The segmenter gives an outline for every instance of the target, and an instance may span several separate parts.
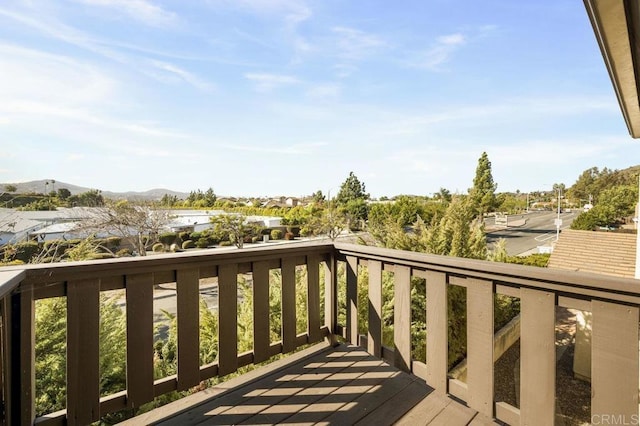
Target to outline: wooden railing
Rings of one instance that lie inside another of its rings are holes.
[[[638,419],[638,333],[640,297],[640,281],[431,255],[339,243],[297,243],[279,246],[222,252],[208,251],[141,258],[4,268],[0,271],[2,391],[5,424],[88,424],[107,413],[135,408],[169,392],[189,389],[203,380],[232,373],[240,367],[266,360],[273,355],[292,351],[301,345],[340,335],[351,343],[360,344],[358,317],[358,268],[368,268],[368,307],[366,347],[373,355],[390,357],[396,366],[424,378],[437,391],[454,395],[479,412],[511,424],[554,424],[556,387],[555,311],[556,305],[592,312],[592,416],[613,415],[628,419]],[[67,297],[67,409],[35,419],[34,407],[35,371],[35,300],[55,297]],[[521,299],[521,346],[520,409],[494,399],[494,364],[493,349],[495,293]],[[101,398],[99,386],[99,293],[123,288],[126,293],[127,341],[127,385],[124,391]],[[177,375],[153,380],[153,285],[175,282],[177,291],[178,362]],[[467,383],[448,377],[447,355],[448,341],[447,294],[451,286],[465,287],[467,303]],[[199,365],[198,287],[200,278],[217,277],[219,290],[219,359],[211,364]],[[238,353],[237,338],[238,274],[253,274],[254,343],[252,352]],[[426,279],[426,363],[413,360],[411,334],[411,276]],[[269,337],[269,270],[282,270],[282,339],[273,343]],[[382,271],[394,273],[393,348],[385,348],[382,338]],[[308,277],[307,332],[296,335],[295,268],[305,264]],[[339,263],[345,262],[346,301],[338,300]],[[325,323],[321,325],[320,278],[324,274]],[[346,305],[346,322],[338,324],[339,306]]]
[[[392,355],[392,362],[399,368],[419,376],[438,391],[454,395],[479,412],[510,424],[537,425],[555,423],[555,395],[566,390],[556,388],[555,306],[572,308],[592,313],[591,360],[592,419],[638,422],[640,281],[606,276],[440,256],[336,243],[336,261],[346,263],[346,324],[334,328],[349,341],[358,344],[358,267],[368,267],[368,322],[367,345],[369,352],[377,356]],[[502,294],[520,299],[521,312],[520,339],[520,408],[494,401],[494,294]],[[447,354],[448,342],[447,293],[451,286],[466,287],[467,329],[467,383],[448,377]],[[426,278],[426,364],[412,359],[411,346],[411,276]],[[381,296],[382,271],[391,271],[394,276],[394,293],[393,348],[382,347]]]
[[[21,268],[4,268],[0,274],[0,288],[2,323],[2,364],[4,424],[88,424],[96,421],[106,414],[126,409],[135,409],[161,395],[194,387],[204,380],[233,373],[240,367],[264,361],[277,354],[290,352],[302,345],[319,341],[329,333],[327,327],[320,323],[320,268],[326,268],[325,277],[332,279],[332,244],[293,244],[257,249],[186,253],[104,261],[31,265]],[[66,296],[67,308],[67,329],[66,410],[35,418],[35,300]],[[100,293],[120,289],[125,291],[126,305],[126,375],[126,390],[112,395],[100,397],[99,345]],[[177,375],[154,380],[154,285],[176,282],[177,330]],[[199,280],[217,276],[218,288],[218,360],[208,365],[199,365]],[[238,326],[238,274],[250,274],[253,281],[253,351],[238,354],[237,334]],[[269,273],[270,269],[280,269],[282,292],[282,325],[281,340],[274,342],[270,341]],[[296,266],[307,266],[307,332],[296,335]],[[327,290],[326,297],[333,298],[333,294]]]

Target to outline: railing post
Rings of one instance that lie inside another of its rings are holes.
[[[333,252],[327,256],[324,267],[325,283],[325,324],[330,332],[327,338],[330,344],[334,346],[338,344],[336,336],[337,316],[337,262],[335,254]]]
[[[358,309],[357,304],[358,300],[357,291],[358,267],[358,258],[351,256],[347,256],[346,269],[346,294],[347,298],[346,313],[346,340],[353,345],[358,345]]]
[[[320,298],[319,275],[319,268],[320,258],[316,255],[309,255],[307,258],[307,301],[308,313],[307,330],[310,343],[316,342],[321,340],[320,327]]]
[[[377,357],[382,357],[382,265],[380,261],[374,261],[370,260],[368,263],[368,272],[369,276],[368,289],[369,304],[368,311],[368,352]]]
[[[395,366],[400,369],[406,371],[411,371],[411,267],[395,265],[394,268],[394,326]]]
[[[219,267],[218,285],[219,339],[219,353],[218,357],[219,361],[219,375],[222,376],[235,372],[238,366],[237,329],[237,313],[238,293],[237,284],[238,264],[224,264]]]
[[[614,418],[622,424],[637,424],[638,418],[638,407],[639,347],[638,338],[639,310],[637,306],[629,306],[596,300],[592,300],[593,319],[592,332],[592,419],[594,423],[599,422],[603,424],[602,420],[607,416]]]
[[[282,260],[281,270],[282,282],[282,335],[283,353],[291,352],[296,349],[297,345],[296,330],[297,323],[296,314],[296,266],[294,260],[290,258],[286,258]]]
[[[199,384],[200,380],[199,359],[199,269],[193,267],[192,269],[178,270],[176,276],[177,281],[176,285],[177,297],[177,315],[178,341],[177,352],[178,374],[178,390],[180,391],[188,389]]]
[[[67,410],[67,424],[72,425],[80,425],[89,424],[100,419],[100,370],[99,353],[100,309],[100,279],[88,279],[87,280],[69,281],[67,285]]]
[[[127,403],[130,408],[137,408],[154,399],[153,359],[154,355],[153,344],[153,273],[142,273],[126,275],[127,364]]]
[[[555,417],[555,391],[556,369],[555,328],[555,294],[548,292],[526,288],[521,288],[521,364],[520,401],[521,425],[553,424]]]
[[[255,262],[252,267],[253,281],[253,301],[254,353],[254,362],[257,363],[263,362],[269,358],[270,337],[269,298],[270,283],[269,280],[269,266],[267,262]]]
[[[33,297],[33,288],[26,286],[17,293],[12,295],[11,318],[11,364],[14,368],[11,385],[11,409],[13,424],[32,425],[35,419],[35,303]]]
[[[0,424],[5,425],[11,424],[11,414],[10,409],[11,393],[11,365],[10,350],[11,346],[10,335],[10,315],[11,309],[10,296],[6,296],[0,302],[0,361],[1,365],[0,372],[2,384],[1,390],[2,394],[1,406],[0,408],[2,412]]]
[[[427,319],[426,328],[426,351],[427,383],[438,391],[443,393],[447,393],[448,339],[448,320],[447,289],[446,274],[441,272],[429,271],[426,274],[426,315]]]
[[[468,364],[467,383],[469,391],[468,402],[470,407],[487,416],[493,417],[494,377],[493,363],[494,333],[494,300],[493,283],[489,281],[476,279],[467,279],[467,340]]]

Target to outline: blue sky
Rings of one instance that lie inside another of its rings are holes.
[[[0,12],[0,182],[18,182],[47,178],[110,191],[145,190],[160,187],[183,191],[213,187],[218,195],[305,195],[318,190],[336,192],[351,170],[361,179],[373,196],[408,194],[430,195],[441,187],[463,194],[471,185],[477,161],[483,151],[488,152],[499,191],[550,189],[554,181],[572,185],[581,171],[592,166],[622,168],[638,164],[640,144],[629,137],[582,2],[574,0],[515,2],[511,0],[348,1],[340,0],[65,0],[2,0]]]

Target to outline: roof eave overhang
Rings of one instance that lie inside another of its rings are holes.
[[[640,138],[640,112],[638,78],[638,60],[640,60],[640,47],[636,41],[640,35],[639,18],[639,5],[637,1],[617,0],[584,0],[585,5],[608,71],[625,121],[630,134],[634,138]]]

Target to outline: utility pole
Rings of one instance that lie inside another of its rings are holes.
[[[561,190],[562,189],[558,188],[558,202],[557,213],[556,226],[557,230],[556,241],[560,240],[559,239],[560,227],[562,223],[562,220],[560,219],[561,207],[561,203],[560,205],[561,199]]]

